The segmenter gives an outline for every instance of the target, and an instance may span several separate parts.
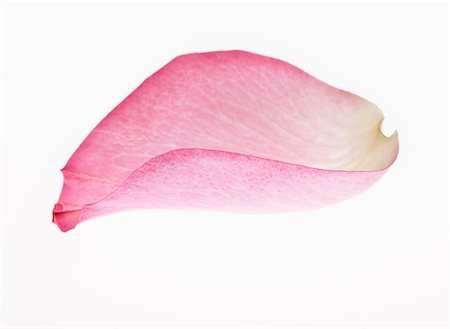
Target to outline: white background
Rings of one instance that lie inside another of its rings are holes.
[[[2,241],[2,316],[3,326],[53,327],[216,326],[428,327],[448,325],[448,74],[448,4],[356,4],[262,4],[254,3],[204,4],[146,3],[130,4],[45,4],[7,3],[3,5],[3,54],[2,157],[3,170]],[[194,51],[244,49],[282,59],[333,85],[354,92],[376,103],[385,112],[385,130],[399,129],[401,151],[397,162],[372,189],[346,202],[317,211],[277,216],[251,216],[152,210],[123,213],[92,220],[63,235],[51,221],[51,209],[58,198],[62,183],[61,169],[82,140],[101,119],[148,76],[177,55]]]

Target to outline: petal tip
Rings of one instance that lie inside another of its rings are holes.
[[[79,221],[80,215],[80,210],[68,211],[57,211],[63,206],[59,204],[56,204],[54,209],[53,212],[53,223],[55,223],[59,228],[62,232],[66,232],[75,228],[77,225]]]

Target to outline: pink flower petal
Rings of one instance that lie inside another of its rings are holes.
[[[397,132],[387,139],[379,130],[384,115],[375,105],[353,94],[331,87],[289,64],[275,59],[240,51],[224,51],[184,55],[176,58],[146,80],[105,118],[99,124],[82,143],[63,169],[64,183],[60,198],[54,209],[53,220],[64,231],[72,229],[79,223],[90,218],[124,210],[146,208],[204,209],[238,212],[270,212],[293,211],[322,207],[348,198],[366,189],[385,173],[398,154],[398,139]]]

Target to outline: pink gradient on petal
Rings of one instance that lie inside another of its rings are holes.
[[[271,58],[241,51],[225,51],[179,56],[147,79],[106,117],[97,126],[82,143],[63,169],[64,183],[60,198],[54,209],[53,220],[63,232],[72,229],[79,223],[90,218],[124,210],[149,208],[201,209],[240,212],[272,212],[305,210],[325,206],[348,198],[368,188],[383,174],[396,158],[398,151],[397,135],[387,138],[378,133],[383,114],[375,105],[357,96],[330,86],[314,78],[290,64]]]

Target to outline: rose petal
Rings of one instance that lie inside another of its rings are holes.
[[[320,207],[346,199],[366,189],[388,169],[398,155],[398,139],[397,132],[387,139],[380,131],[383,115],[375,105],[353,94],[331,87],[289,64],[275,59],[241,51],[225,51],[185,55],[176,58],[146,80],[105,118],[86,138],[63,169],[64,185],[59,201],[55,206],[53,219],[64,232],[86,219],[128,209],[152,208],[204,209],[239,212],[271,212],[303,210]]]

